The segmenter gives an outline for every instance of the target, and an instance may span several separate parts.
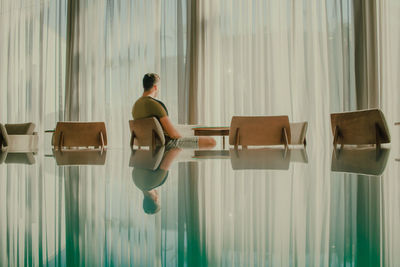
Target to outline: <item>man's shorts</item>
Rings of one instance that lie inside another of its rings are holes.
[[[199,137],[197,136],[187,136],[189,137],[184,137],[177,139],[167,139],[166,146],[165,146],[167,150],[173,148],[193,149],[198,149],[199,145]]]

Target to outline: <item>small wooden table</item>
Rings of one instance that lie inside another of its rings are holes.
[[[225,148],[225,136],[229,136],[229,133],[230,127],[195,127],[191,129],[195,130],[194,131],[194,135],[197,136],[222,136],[223,142],[223,148]]]

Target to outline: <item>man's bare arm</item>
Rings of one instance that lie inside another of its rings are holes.
[[[160,121],[164,130],[168,135],[170,138],[174,139],[178,139],[182,137],[178,131],[176,129],[172,123],[168,116],[165,116],[161,118]]]

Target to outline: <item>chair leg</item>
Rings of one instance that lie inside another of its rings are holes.
[[[60,152],[62,151],[62,147],[64,142],[64,135],[62,131],[60,134],[58,145],[58,148]]]
[[[238,147],[240,142],[239,138],[240,140],[239,132],[239,128],[237,128],[235,134],[235,143],[234,148],[237,149],[238,149]]]
[[[104,142],[104,138],[102,132],[100,132],[101,147],[101,154],[103,152],[105,144]]]
[[[288,141],[288,137],[286,129],[287,128],[283,128],[282,131],[282,137],[285,148],[286,149],[288,149],[288,145],[289,145]]]
[[[334,139],[333,141],[334,149],[336,149],[339,136],[339,128],[336,124],[334,131]]]
[[[131,135],[130,141],[130,145],[131,149],[133,149],[135,136],[134,132],[132,132]]]
[[[378,124],[375,124],[376,136],[376,148],[380,150],[381,148],[381,133],[380,128]]]

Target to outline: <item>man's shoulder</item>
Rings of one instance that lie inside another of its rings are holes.
[[[158,104],[157,100],[153,99],[152,97],[143,96],[139,98],[135,103],[145,103]]]
[[[144,97],[139,98],[135,103],[133,107],[133,113],[144,112],[146,117],[153,116],[160,118],[168,114],[165,107],[159,102],[155,99],[151,97],[144,96]]]

